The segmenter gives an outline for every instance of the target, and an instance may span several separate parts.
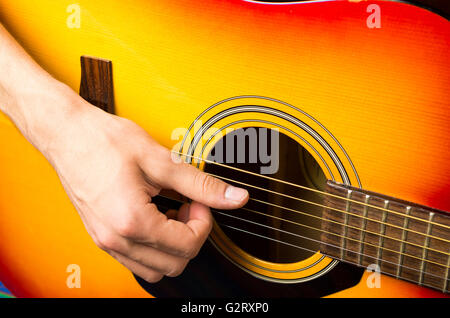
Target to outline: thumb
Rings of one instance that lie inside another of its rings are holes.
[[[174,158],[169,165],[170,174],[169,172],[163,186],[174,190],[193,200],[213,208],[224,209],[236,209],[243,206],[248,200],[249,194],[247,190],[229,185],[223,181],[213,177],[189,164]]]

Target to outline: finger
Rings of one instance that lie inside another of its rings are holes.
[[[136,243],[132,243],[129,249],[125,252],[126,254],[120,253],[139,264],[143,265],[162,274],[167,276],[174,277],[180,275],[186,266],[189,260],[185,258],[175,256],[156,249],[143,244]]]
[[[175,210],[171,209],[172,210],[168,210],[165,214],[168,219],[172,219],[177,220],[178,212],[179,211]]]
[[[172,219],[177,220],[181,222],[186,223],[189,219],[189,205],[188,203],[184,203],[180,208],[179,210],[175,210],[173,209],[169,210],[164,214],[166,215],[168,219]]]
[[[132,272],[146,281],[150,283],[155,283],[162,279],[164,275],[156,271],[134,261],[124,256],[119,253],[112,251],[108,251],[108,253],[124,266]]]
[[[184,204],[180,209],[177,217],[179,221],[171,221],[164,222],[158,226],[158,235],[157,242],[158,246],[164,247],[168,253],[170,253],[190,259],[196,256],[201,247],[207,238],[212,228],[212,216],[209,208],[202,204],[194,201],[190,204]]]
[[[213,177],[189,164],[180,161],[176,159],[172,160],[172,156],[170,151],[166,149],[166,151],[160,153],[160,160],[164,160],[165,164],[159,163],[155,164],[154,156],[146,156],[149,158],[144,158],[142,164],[142,168],[146,174],[153,175],[158,179],[158,183],[163,187],[172,189],[198,202],[214,208],[227,209],[236,209],[244,205],[248,200],[249,195],[247,190],[229,185],[223,181]],[[160,168],[157,172],[155,167]]]
[[[135,262],[158,272],[164,275],[171,276],[177,276],[182,272],[187,264],[188,260],[185,258],[175,256],[146,245],[134,241],[106,228],[99,225],[95,234],[95,240],[98,246],[107,252],[114,255],[119,254]]]
[[[154,204],[145,205],[146,215],[140,218],[139,227],[134,234],[134,241],[148,245],[167,253],[180,257],[190,259],[195,257],[212,229],[212,217],[209,208],[197,202],[183,205],[178,213],[177,217],[180,221],[168,218],[163,214],[159,212]]]
[[[178,212],[177,219],[179,221],[183,223],[187,223],[189,221],[190,209],[190,204],[188,203],[184,203],[180,208]]]

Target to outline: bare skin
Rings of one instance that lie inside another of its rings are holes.
[[[182,273],[191,258],[196,256],[212,228],[212,218],[209,208],[234,209],[242,206],[248,201],[248,191],[234,187],[204,173],[188,164],[173,159],[170,150],[158,144],[148,133],[131,121],[102,111],[82,99],[69,87],[53,78],[36,63],[18,44],[0,24],[0,110],[7,115],[21,132],[47,159],[55,169],[68,196],[78,212],[87,230],[97,245],[134,273],[149,282],[156,282],[165,276],[176,276]],[[150,200],[162,189],[172,189],[193,200],[191,204],[184,204],[178,211],[172,210],[163,215]]]

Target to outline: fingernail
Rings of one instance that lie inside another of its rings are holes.
[[[238,202],[241,202],[248,194],[247,190],[244,189],[231,186],[228,186],[225,192],[225,199]]]

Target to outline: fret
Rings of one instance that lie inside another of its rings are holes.
[[[450,250],[450,214],[439,210],[346,185],[335,183],[328,180],[326,191],[334,196],[326,197],[324,202],[327,207],[323,211],[322,216],[325,221],[321,226],[327,233],[322,233],[320,251],[326,255],[359,266],[364,267],[374,263],[379,265],[382,273],[407,281],[448,293],[450,273],[450,259],[448,254]]]
[[[386,211],[382,211],[382,217],[381,221],[383,222],[380,226],[380,230],[379,243],[378,245],[379,247],[377,251],[377,265],[381,267],[381,263],[383,250],[382,247],[384,247],[384,241],[386,229],[386,224],[385,224],[387,217],[387,213]],[[388,209],[389,207],[389,200],[385,200],[384,205],[384,209]]]
[[[362,216],[363,216],[361,229],[360,240],[359,260],[359,265],[363,266],[362,262],[363,260],[364,246],[364,242],[366,231],[367,224],[367,220],[366,218],[368,214],[368,208],[370,208],[366,205],[363,209],[363,213]],[[370,195],[366,195],[364,203],[367,204],[369,203],[370,199]]]
[[[411,212],[411,206],[407,206],[406,208],[403,226],[402,234],[401,239],[402,241],[400,247],[399,261],[398,262],[396,277],[400,278],[402,266],[403,264],[403,254],[405,250],[405,242],[407,238],[407,232],[409,224],[409,216]]]
[[[348,226],[349,214],[345,213],[344,218],[343,232],[341,253],[341,259],[344,259],[344,255],[346,248],[346,238],[348,230]],[[351,202],[352,201],[346,201],[346,209],[345,207],[346,212],[350,212]],[[353,191],[348,189],[346,197],[347,199],[351,199],[351,196]]]
[[[424,271],[426,267],[425,262],[427,258],[429,244],[430,240],[429,235],[431,234],[432,224],[431,222],[433,222],[434,214],[433,212],[430,212],[429,221],[427,228],[427,233],[426,231],[427,236],[425,238],[424,246],[422,254],[422,259],[420,267],[420,277],[418,283],[420,285],[422,285],[424,277]]]
[[[443,287],[442,292],[446,292],[448,287],[449,272],[450,260],[450,256],[447,256],[447,267],[445,277],[443,283]]]

